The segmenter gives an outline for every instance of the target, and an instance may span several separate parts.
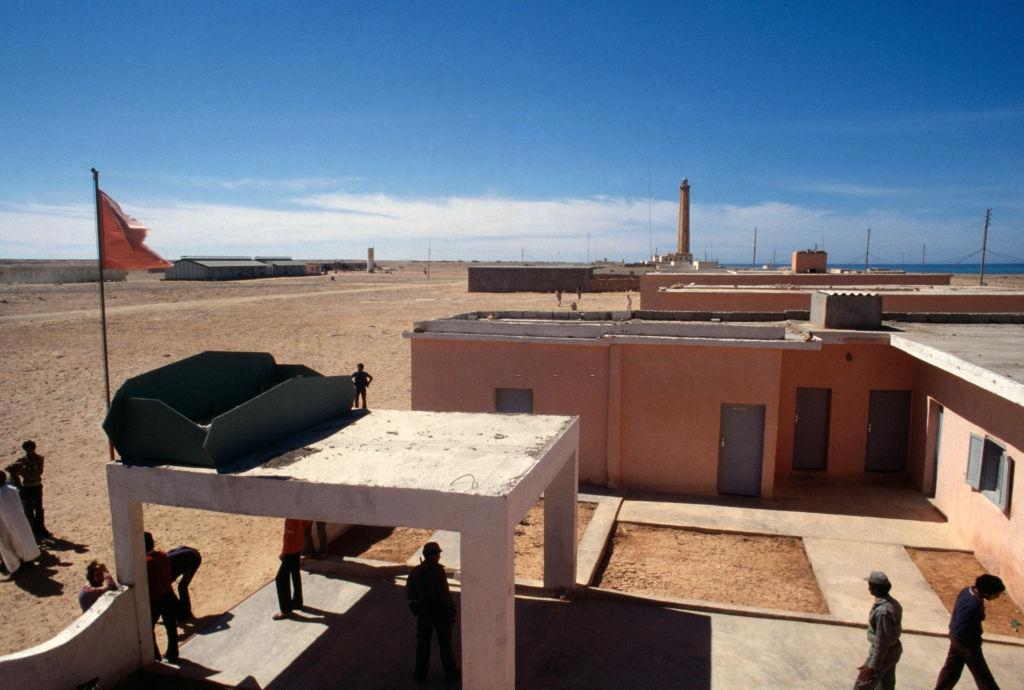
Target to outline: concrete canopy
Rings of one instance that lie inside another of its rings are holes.
[[[375,411],[360,418],[311,429],[264,453],[270,458],[255,466],[241,466],[234,472],[191,466],[142,467],[111,463],[107,468],[118,578],[124,584],[132,584],[137,601],[141,664],[152,663],[152,629],[149,619],[141,504],[150,503],[242,514],[321,520],[338,523],[457,530],[461,536],[463,681],[466,687],[510,688],[514,686],[514,526],[544,493],[544,585],[552,589],[573,587],[576,568],[576,502],[579,435],[578,418],[561,416]]]

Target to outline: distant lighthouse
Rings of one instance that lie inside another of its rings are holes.
[[[678,226],[677,255],[682,259],[688,261],[692,259],[690,248],[690,186],[686,177],[680,182],[679,193]]]

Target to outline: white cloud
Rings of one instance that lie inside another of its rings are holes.
[[[335,193],[303,196],[292,200],[293,208],[277,209],[227,204],[168,202],[133,204],[121,198],[123,208],[151,228],[149,244],[171,259],[183,254],[289,254],[301,259],[364,256],[366,247],[375,246],[380,259],[426,258],[428,243],[435,259],[517,260],[522,252],[533,260],[580,260],[591,257],[636,260],[647,256],[650,243],[648,211],[653,221],[653,242],[662,253],[675,247],[677,208],[675,201],[655,201],[649,208],[647,199],[608,197],[527,200],[498,197],[401,198],[382,194]],[[973,235],[980,233],[980,219],[872,210],[853,214],[772,201],[751,205],[693,204],[692,253],[734,262],[750,261],[754,226],[758,227],[759,263],[770,260],[773,247],[782,261],[791,250],[823,243],[835,261],[856,261],[863,253],[866,228],[872,227],[872,260],[899,260],[901,252],[919,257],[922,244],[928,243],[930,257],[940,260],[969,254],[974,248]],[[0,256],[35,258],[85,258],[95,256],[95,217],[92,205],[0,205]],[[1009,254],[1024,255],[1021,239],[994,227],[992,249]]]

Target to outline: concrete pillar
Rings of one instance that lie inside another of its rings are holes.
[[[375,267],[374,248],[370,246],[367,251],[367,273],[375,273]]]
[[[679,193],[679,208],[677,254],[690,257],[690,187],[687,179],[685,177],[680,184]]]
[[[513,689],[515,684],[514,563],[513,531],[506,510],[496,510],[476,515],[474,524],[461,532],[462,593],[461,598],[462,684],[464,688],[483,689]]]
[[[563,466],[545,490],[544,497],[544,587],[550,589],[571,588],[575,585],[577,545],[576,538],[577,504],[577,456],[574,450],[566,460]]]
[[[154,664],[153,644],[154,640],[150,614],[146,557],[143,534],[143,508],[141,502],[125,500],[115,486],[110,489],[109,497],[115,558],[116,579],[120,584],[130,586],[129,592],[121,596],[131,596],[134,603],[138,633],[138,658],[140,666]]]

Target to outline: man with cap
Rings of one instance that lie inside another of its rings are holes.
[[[874,571],[866,579],[869,591],[875,598],[869,617],[867,635],[871,646],[868,657],[861,667],[854,686],[855,690],[872,690],[876,688],[891,690],[895,688],[895,668],[902,654],[902,646],[900,641],[902,614],[902,605],[890,596],[891,584],[884,572]]]
[[[459,673],[452,650],[452,628],[454,624],[456,611],[449,588],[447,576],[440,562],[441,547],[437,542],[428,542],[422,549],[424,560],[411,570],[407,583],[407,593],[410,609],[417,618],[417,644],[415,674],[416,682],[426,683],[429,665],[432,634],[436,632],[443,666],[448,682],[458,681]]]

